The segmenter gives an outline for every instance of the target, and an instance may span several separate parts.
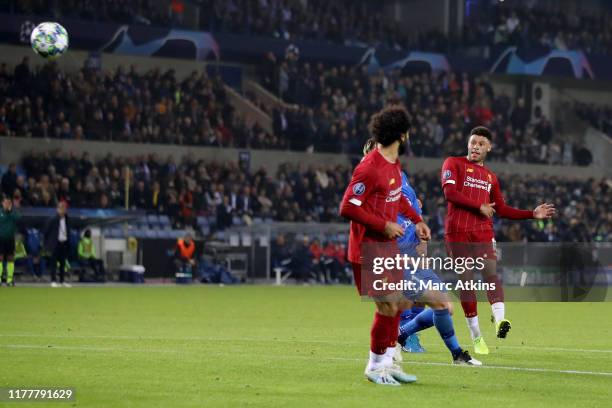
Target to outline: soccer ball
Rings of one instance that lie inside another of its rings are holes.
[[[30,38],[32,48],[37,54],[47,59],[53,59],[57,58],[65,53],[69,46],[68,34],[65,28],[59,24],[54,22],[43,22],[36,27],[32,32]]]

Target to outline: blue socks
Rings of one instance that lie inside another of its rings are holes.
[[[452,318],[447,308],[442,310],[437,310],[433,311],[433,323],[438,331],[442,339],[447,347],[451,352],[454,357],[457,354],[462,350],[459,344],[455,333]]]
[[[400,325],[400,332],[399,341],[403,346],[407,337],[432,326],[435,326],[446,346],[452,354],[454,356],[462,350],[455,334],[452,318],[448,309],[438,310],[426,309],[422,311],[415,316],[408,322],[402,313],[402,321]],[[414,308],[409,310],[412,312]]]
[[[406,338],[411,335],[417,332],[428,328],[434,325],[434,311],[428,308],[424,310],[411,320],[407,321],[402,321],[400,324],[400,337]]]

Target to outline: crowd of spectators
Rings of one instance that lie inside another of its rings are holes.
[[[319,40],[338,44],[355,45],[376,45],[399,50],[413,48],[444,51],[448,37],[435,30],[402,29],[400,22],[391,20],[383,15],[382,3],[347,0],[328,1],[322,0],[260,0],[256,2],[251,0],[202,0],[200,8],[211,12],[201,14],[211,16],[201,21],[201,28],[215,32],[226,32],[273,37],[292,41],[301,40]]]
[[[443,52],[467,46],[513,45],[532,48],[541,47],[560,49],[580,49],[590,53],[612,54],[612,14],[606,10],[591,10],[576,4],[574,10],[568,10],[566,3],[524,1],[507,4],[503,2],[485,2],[476,8],[468,4],[462,36],[449,36],[437,30],[400,27],[402,23],[384,16],[382,3],[350,0],[327,1],[323,0],[167,0],[163,1],[141,0],[96,0],[74,1],[24,0],[0,4],[2,11],[58,17],[71,17],[89,20],[161,26],[184,26],[187,7],[191,7],[191,14],[200,17],[189,26],[208,31],[262,36],[290,40],[316,40],[349,45],[375,45],[398,50],[414,49]]]
[[[338,215],[338,204],[349,181],[352,168],[341,165],[321,165],[306,167],[300,164],[283,164],[273,174],[262,168],[249,170],[233,162],[208,162],[187,157],[178,163],[173,157],[162,158],[155,155],[127,157],[106,156],[94,160],[87,152],[80,155],[63,152],[31,153],[23,157],[21,166],[25,174],[18,175],[13,164],[2,177],[2,191],[20,201],[22,206],[52,206],[59,200],[64,200],[74,207],[125,208],[124,186],[127,167],[131,170],[129,204],[131,208],[169,215],[175,226],[195,225],[195,217],[202,215],[216,218],[215,229],[223,229],[237,222],[246,224],[256,218],[292,222],[343,222]],[[609,241],[612,233],[612,181],[608,179],[576,180],[559,177],[508,176],[500,175],[502,188],[510,205],[530,209],[543,201],[554,202],[560,213],[559,218],[549,222],[497,222],[499,240],[520,241]],[[436,240],[442,238],[446,206],[437,173],[411,173],[411,182],[424,206],[424,211]]]
[[[208,30],[275,37],[293,41],[303,39],[323,40],[341,44],[376,45],[398,50],[415,49],[444,52],[467,46],[517,45],[530,48],[541,47],[565,50],[580,49],[590,53],[612,54],[612,14],[607,11],[582,9],[577,1],[576,9],[568,12],[567,5],[562,3],[530,1],[516,2],[484,2],[480,11],[470,10],[463,26],[463,36],[450,36],[436,30],[420,30],[412,25],[410,29],[402,28],[401,23],[384,16],[382,10],[382,3],[341,0],[332,2],[323,0],[261,0],[256,2],[251,0],[204,0],[200,3],[203,11],[214,11],[201,14],[211,16],[201,21],[201,28]]]
[[[574,106],[574,110],[578,116],[578,117],[587,122],[592,126],[600,130],[605,133],[610,137],[612,137],[612,107],[605,105],[600,105],[592,103],[581,103],[577,102]]]
[[[487,46],[494,45],[512,45],[529,48],[543,47],[564,50],[580,49],[588,53],[605,54],[612,54],[612,15],[609,11],[601,10],[568,10],[565,2],[547,2],[546,4],[529,2],[522,4],[506,4],[501,2],[482,13],[475,13],[472,18],[468,18],[464,27],[464,33],[463,44]]]
[[[279,233],[272,242],[271,251],[271,264],[273,269],[280,268],[282,272],[291,271],[291,276],[298,281],[306,282],[333,283],[351,283],[352,275],[352,270],[346,260],[346,243],[327,239],[321,240],[316,237]]]
[[[289,106],[273,112],[273,133],[268,133],[256,122],[247,122],[235,112],[228,100],[224,83],[218,75],[196,72],[180,81],[172,70],[162,72],[157,68],[141,74],[133,67],[108,71],[85,68],[68,75],[51,62],[38,71],[30,70],[28,57],[10,71],[6,64],[0,64],[0,136],[72,139],[266,149],[287,149],[359,154],[367,134],[367,124],[371,114],[388,103],[404,103],[412,116],[411,153],[416,156],[435,157],[463,153],[466,133],[476,124],[489,126],[494,133],[495,145],[491,160],[552,164],[589,164],[588,160],[580,160],[583,148],[555,138],[551,123],[544,117],[537,123],[531,123],[529,112],[521,98],[513,104],[506,94],[495,95],[487,76],[473,77],[466,74],[403,74],[399,71],[369,75],[365,67],[326,67],[320,63],[315,65],[287,59],[276,65],[273,55],[268,55],[268,63],[263,64],[262,82],[271,89],[278,89]]]
[[[70,17],[88,20],[161,26],[185,26],[187,7],[191,7],[191,14],[199,17],[195,23],[199,29],[207,31],[261,36],[291,40],[316,40],[349,45],[377,45],[394,49],[407,49],[412,48],[445,51],[448,37],[436,30],[401,29],[399,21],[391,21],[383,16],[381,3],[347,0],[328,1],[322,0],[197,0],[193,1],[175,0],[156,1],[148,0],[78,0],[53,1],[43,0],[24,0],[7,5],[2,8],[11,12],[59,17]],[[190,28],[197,28],[192,23]]]
[[[166,1],[165,7],[160,7],[160,2],[152,0],[115,0],[111,1],[105,0],[21,0],[5,2],[0,6],[2,11],[32,15],[47,16],[57,18],[75,18],[105,22],[110,21],[123,24],[168,25],[172,22],[169,6],[170,1]]]
[[[590,164],[589,156],[584,147],[556,137],[551,122],[544,116],[534,123],[524,100],[520,98],[513,101],[506,93],[495,94],[487,75],[474,77],[465,73],[454,72],[442,73],[412,73],[398,69],[386,73],[381,71],[370,76],[367,66],[348,67],[344,66],[327,68],[321,63],[300,62],[296,53],[289,51],[282,60],[269,53],[261,67],[260,76],[262,83],[289,104],[289,108],[281,108],[273,114],[275,134],[288,141],[291,148],[298,150],[319,150],[357,154],[361,149],[369,118],[373,113],[389,103],[402,103],[408,108],[412,122],[410,151],[416,156],[438,157],[462,153],[465,147],[465,136],[475,125],[485,125],[493,131],[495,146],[491,156],[492,160],[549,164]]]
[[[204,72],[194,72],[188,77],[182,80],[177,79],[173,70],[162,72],[157,68],[144,73],[138,73],[133,66],[128,69],[121,68],[111,71],[84,68],[73,74],[65,74],[53,62],[35,72],[29,68],[29,60],[27,56],[11,73],[6,64],[0,64],[0,136],[18,136],[48,138],[79,139],[145,143],[164,143],[222,147],[285,148],[285,142],[267,133],[256,123],[245,123],[242,118],[234,114],[234,109],[228,101],[224,84],[219,76],[210,76]]]

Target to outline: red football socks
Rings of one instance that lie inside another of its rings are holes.
[[[385,316],[376,312],[374,318],[371,330],[371,351],[376,354],[381,355],[385,353],[390,343],[390,334],[394,328],[396,333],[393,337],[397,338],[397,328],[395,324],[396,320],[399,323],[397,316]]]
[[[465,317],[469,318],[477,316],[477,301],[476,294],[474,290],[460,290],[460,297],[462,308],[463,308]]]
[[[389,334],[389,347],[395,347],[397,343],[398,333],[399,335],[399,326],[401,318],[401,310],[400,312],[399,310],[394,319],[394,323],[392,328]]]
[[[496,275],[485,278],[486,283],[495,283],[495,290],[488,290],[487,295],[489,303],[492,304],[500,302],[504,302],[504,293],[502,285],[498,275]]]

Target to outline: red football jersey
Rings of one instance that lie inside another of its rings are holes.
[[[445,160],[441,172],[441,181],[448,204],[448,208],[445,226],[445,233],[450,233],[474,231],[487,231],[493,229],[493,221],[480,213],[480,206],[485,203],[495,203],[496,215],[504,218],[517,219],[526,219],[532,217],[532,211],[515,209],[506,205],[498,180],[494,172],[486,167],[471,162],[465,157],[450,157]]]
[[[349,262],[361,263],[361,243],[366,242],[385,242],[392,241],[383,234],[386,221],[397,222],[398,211],[406,215],[415,223],[422,221],[421,217],[415,212],[401,193],[402,181],[400,164],[398,159],[394,164],[389,162],[375,149],[364,157],[354,170],[351,181],[344,194],[339,213],[351,220],[348,253]]]

